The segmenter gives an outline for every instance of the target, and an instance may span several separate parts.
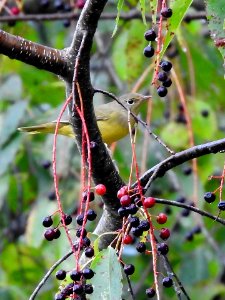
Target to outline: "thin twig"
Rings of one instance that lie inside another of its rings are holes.
[[[53,272],[58,266],[70,256],[72,255],[73,251],[71,250],[54,264],[52,266],[48,271],[44,277],[42,279],[35,289],[31,296],[30,296],[29,300],[34,300],[37,295],[39,291],[42,287]]]
[[[128,275],[126,273],[126,278],[128,283],[129,289],[130,295],[131,293],[132,300],[135,300],[135,296],[133,291],[130,279]]]

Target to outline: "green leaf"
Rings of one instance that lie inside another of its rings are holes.
[[[142,52],[145,45],[145,41],[143,35],[145,28],[144,24],[139,20],[133,20],[129,27],[124,28],[124,29],[115,41],[113,49],[113,64],[119,77],[124,81],[131,82],[137,79],[141,75],[144,68],[144,56],[139,54]]]
[[[24,116],[27,105],[27,102],[25,101],[22,101],[18,102],[13,105],[12,104],[6,113],[5,112],[5,117],[2,122],[3,124],[0,129],[0,146],[7,142],[7,141],[12,134],[16,131],[19,125],[19,124],[23,117]]]
[[[169,146],[173,148],[183,149],[188,146],[188,140],[189,142],[188,136],[188,132],[186,126],[182,125],[183,124],[178,124],[174,122],[172,122],[165,126],[161,132],[161,137],[163,141],[164,142]]]
[[[21,137],[17,137],[11,143],[0,150],[0,167],[1,165],[0,172],[0,176],[6,172],[9,166],[14,160],[16,154],[18,150],[21,143]]]
[[[112,36],[112,37],[116,34],[118,27],[120,16],[121,11],[124,3],[124,0],[118,0],[117,9],[118,13],[117,11],[116,23]]]
[[[103,250],[96,256],[91,265],[91,267],[96,273],[91,282],[94,286],[94,290],[93,294],[88,298],[91,300],[97,300],[95,299],[104,300],[106,299],[109,300],[121,299],[122,293],[122,276],[121,267],[117,257],[116,252],[112,247],[108,247],[108,248]]]
[[[207,0],[206,3],[207,14],[207,18],[209,22],[209,28],[211,32],[211,36],[214,41],[215,44],[218,48],[225,62],[225,32],[224,28],[225,12],[225,7],[224,3],[221,2],[223,1],[213,0]]]
[[[146,12],[145,5],[145,0],[139,0],[141,12],[143,21],[144,24],[147,25],[145,15],[145,10]]]
[[[169,24],[168,25],[168,30],[166,34],[164,39],[163,48],[160,54],[160,56],[161,58],[164,54],[167,48],[174,36],[176,31],[177,30],[193,0],[174,0],[176,1],[171,1],[170,9],[171,8],[173,12],[171,19],[168,19]]]

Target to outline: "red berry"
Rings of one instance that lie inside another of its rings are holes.
[[[166,214],[162,213],[160,213],[157,217],[157,223],[161,224],[165,224],[167,222],[167,218]]]
[[[20,9],[17,7],[15,6],[10,9],[10,10],[13,16],[14,15],[18,15],[20,13]]]
[[[130,244],[134,241],[133,240],[132,236],[128,235],[125,235],[123,240],[124,244]]]
[[[117,193],[117,198],[119,199],[123,196],[128,194],[128,187],[126,186],[124,186],[121,188],[120,189]]]
[[[143,204],[145,208],[150,208],[154,206],[155,204],[155,199],[152,197],[147,197],[149,198],[145,198],[143,202]]]
[[[170,236],[170,230],[167,228],[162,228],[160,231],[160,238],[164,240],[167,240]]]
[[[125,196],[122,196],[120,200],[121,206],[125,207],[123,206],[129,206],[127,205],[131,204],[131,198],[127,195],[123,195]]]
[[[98,184],[95,188],[96,195],[97,194],[99,195],[102,196],[106,193],[106,189],[105,185],[102,184]]]
[[[77,4],[75,4],[78,9],[82,9],[83,8],[85,4],[85,0],[77,0],[76,3]]]

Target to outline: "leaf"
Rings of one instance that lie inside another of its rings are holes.
[[[215,0],[207,0],[206,3],[207,14],[207,18],[209,22],[209,28],[211,32],[211,36],[216,46],[219,50],[221,54],[225,61],[225,32],[224,28],[225,12],[225,5],[223,5],[221,1]]]
[[[143,21],[144,24],[147,25],[145,15],[145,10],[146,12],[145,5],[145,0],[139,0],[141,12]]]
[[[188,134],[186,126],[180,124],[174,123],[176,122],[171,122],[162,129],[161,133],[161,137],[163,141],[164,142],[169,146],[173,148],[184,149],[188,144],[189,139],[188,138]]]
[[[118,28],[118,25],[120,17],[120,13],[122,9],[124,2],[124,0],[118,0],[117,9],[118,13],[117,11],[116,23],[112,36],[113,37],[115,35]]]
[[[117,257],[116,252],[112,247],[108,247],[108,248],[103,250],[96,256],[91,265],[91,267],[96,274],[91,281],[94,287],[94,291],[92,295],[87,299],[94,300],[98,299],[101,300],[110,300],[121,299],[122,293],[122,276],[121,267]]]
[[[6,113],[5,112],[5,117],[3,121],[2,122],[3,126],[1,126],[0,131],[0,146],[7,142],[7,141],[12,134],[17,130],[19,124],[23,117],[24,116],[27,105],[27,102],[25,101],[20,101],[10,106],[10,107]]]
[[[16,137],[10,144],[6,146],[1,150],[0,151],[0,167],[1,165],[0,172],[0,176],[6,172],[9,166],[13,161],[21,143],[21,137]]]
[[[164,39],[163,48],[160,54],[160,56],[161,58],[164,54],[167,48],[174,36],[176,31],[177,30],[193,0],[173,0],[175,1],[171,1],[170,9],[171,8],[173,12],[173,13],[171,18],[169,19],[168,30],[166,34]]]
[[[113,64],[119,77],[125,81],[131,82],[137,79],[142,73],[144,66],[144,56],[139,54],[142,52],[145,45],[145,41],[143,35],[145,28],[144,24],[139,20],[133,20],[130,26],[125,28],[120,34],[116,40],[114,44],[113,51]]]

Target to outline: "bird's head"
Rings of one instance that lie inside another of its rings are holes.
[[[129,93],[124,95],[119,98],[120,102],[129,110],[133,113],[136,114],[138,114],[140,110],[141,105],[145,102],[151,99],[151,96],[146,96],[136,93]]]

